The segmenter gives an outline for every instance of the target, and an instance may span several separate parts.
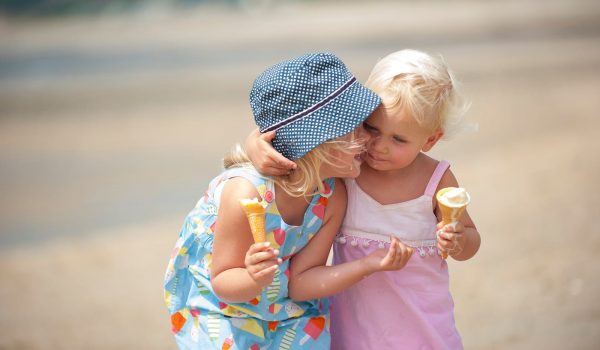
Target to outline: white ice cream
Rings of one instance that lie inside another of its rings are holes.
[[[441,195],[438,199],[442,204],[448,207],[460,207],[464,206],[468,204],[470,200],[470,196],[464,188],[452,188]]]
[[[260,201],[256,198],[252,198],[254,199],[240,199],[240,201],[241,205],[245,207],[256,208],[260,206],[261,207],[266,208],[266,204],[264,201]]]

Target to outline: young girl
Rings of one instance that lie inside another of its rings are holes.
[[[462,342],[455,326],[447,263],[439,256],[443,252],[460,261],[472,258],[480,247],[480,236],[468,213],[464,213],[458,224],[441,226],[441,213],[435,197],[437,190],[446,187],[457,187],[458,183],[447,162],[433,159],[425,155],[455,123],[465,110],[452,76],[443,61],[414,50],[404,50],[389,55],[377,63],[365,85],[382,97],[382,104],[362,125],[370,137],[359,177],[345,181],[348,197],[347,212],[334,246],[334,264],[344,264],[364,257],[386,247],[393,237],[418,251],[401,270],[374,274],[332,298],[332,349],[462,349]],[[264,162],[272,158],[285,165],[285,161],[265,147],[270,135],[265,135],[258,143],[252,137],[247,144],[250,150],[267,150],[256,162]],[[271,160],[268,166],[277,167]]]
[[[343,184],[333,177],[356,177],[360,171],[360,161],[356,156],[364,147],[355,139],[353,130],[381,103],[379,97],[358,83],[341,61],[331,54],[310,54],[275,65],[257,78],[250,93],[250,101],[257,125],[263,130],[277,130],[272,143],[278,151],[297,162],[297,169],[292,175],[269,178],[260,175],[249,163],[242,151],[237,151],[225,159],[226,170],[210,183],[208,190],[186,218],[167,269],[165,281],[165,297],[178,347],[185,349],[294,349],[302,347],[313,349],[330,349],[329,300],[323,297],[335,293],[374,272],[402,268],[412,252],[394,241],[385,253],[371,254],[355,261],[333,267],[325,266],[329,250],[342,221],[346,204],[346,194]],[[254,244],[247,219],[240,205],[240,198],[259,198],[266,206],[266,224],[267,242]]]

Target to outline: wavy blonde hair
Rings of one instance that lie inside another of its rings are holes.
[[[458,83],[444,61],[442,57],[434,57],[422,52],[408,49],[395,52],[380,60],[373,69],[365,85],[379,95],[382,99],[384,108],[404,111],[413,116],[419,125],[427,128],[433,132],[439,129],[443,130],[446,136],[452,134],[458,130],[463,121],[463,117],[470,105],[463,96]]]
[[[298,167],[293,171],[296,179],[292,180],[289,175],[279,176],[272,176],[273,180],[287,193],[292,196],[298,197],[312,195],[325,192],[325,188],[319,172],[323,164],[328,164],[335,167],[341,167],[334,162],[337,158],[336,154],[342,153],[346,154],[359,153],[364,147],[363,142],[355,138],[355,133],[351,132],[349,137],[345,135],[325,142],[316,147],[297,160],[294,160]],[[241,146],[237,144],[232,151],[224,157],[223,164],[226,169],[234,167],[252,167],[251,161]]]

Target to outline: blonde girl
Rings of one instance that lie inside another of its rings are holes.
[[[365,84],[382,98],[382,105],[362,124],[369,137],[360,175],[354,179],[345,179],[348,201],[346,215],[334,245],[334,264],[344,264],[361,259],[377,251],[386,251],[390,240],[399,239],[402,247],[411,247],[416,252],[400,270],[374,274],[334,296],[332,300],[332,349],[363,349],[462,349],[462,342],[455,325],[453,301],[449,291],[448,265],[440,253],[447,253],[454,259],[460,261],[472,258],[480,247],[480,236],[468,212],[464,214],[457,225],[442,226],[440,210],[434,194],[441,188],[458,186],[457,180],[446,161],[438,161],[426,155],[441,138],[457,127],[466,107],[457,88],[456,82],[443,60],[415,50],[403,50],[389,55],[377,63]],[[281,165],[287,163],[272,151],[265,148],[269,134],[257,141],[252,137],[247,147],[261,150],[259,160],[276,159]],[[277,166],[276,162],[270,161],[271,167]],[[259,169],[265,167],[257,161]]]
[[[343,184],[336,177],[357,177],[360,171],[360,159],[356,156],[364,146],[355,136],[354,129],[381,103],[378,96],[358,83],[340,60],[333,55],[323,53],[305,55],[276,65],[268,69],[255,80],[249,97],[256,123],[261,130],[276,132],[273,144],[277,150],[297,163],[297,170],[290,176],[267,177],[258,173],[249,163],[244,153],[238,150],[225,159],[226,170],[211,182],[205,194],[186,218],[168,265],[164,284],[165,298],[177,344],[182,349],[326,349],[330,347],[330,308],[327,296],[338,292],[374,272],[398,268],[406,262],[410,252],[395,241],[385,255],[366,255],[363,259],[332,267],[325,266],[330,247],[343,219],[346,205],[346,194]],[[266,205],[266,243],[254,243],[248,222],[240,205],[240,199],[257,198]]]

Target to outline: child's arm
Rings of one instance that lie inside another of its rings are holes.
[[[286,175],[292,170],[296,168],[296,164],[279,153],[272,147],[271,142],[276,135],[276,131],[273,131],[261,134],[257,128],[247,136],[244,146],[244,149],[255,168],[262,174],[270,176]]]
[[[472,258],[477,252],[480,246],[481,240],[480,235],[476,227],[467,210],[464,211],[456,225],[447,225],[443,226],[441,218],[441,212],[436,202],[435,212],[439,222],[437,226],[438,232],[438,249],[449,253],[455,260],[462,261]],[[458,187],[458,181],[450,170],[447,170],[440,181],[438,189],[449,187]]]
[[[215,226],[213,248],[211,274],[211,281],[213,289],[217,296],[224,301],[231,302],[247,302],[260,294],[263,288],[272,282],[277,266],[281,262],[277,257],[279,252],[269,247],[267,243],[254,244],[248,221],[238,200],[242,198],[260,198],[255,188],[246,180],[242,178],[232,178],[226,183],[222,192],[220,205],[218,209],[218,218]]]
[[[412,253],[412,249],[400,243],[397,239],[393,238],[389,249],[380,249],[365,257],[346,263],[333,266],[326,266],[327,259],[334,239],[338,231],[344,216],[346,208],[346,191],[342,181],[336,178],[335,192],[329,199],[324,221],[320,229],[305,248],[292,258],[290,265],[290,271],[289,294],[292,299],[300,301],[329,296],[339,292],[346,288],[351,286],[376,271],[395,270],[402,268],[408,261]]]

